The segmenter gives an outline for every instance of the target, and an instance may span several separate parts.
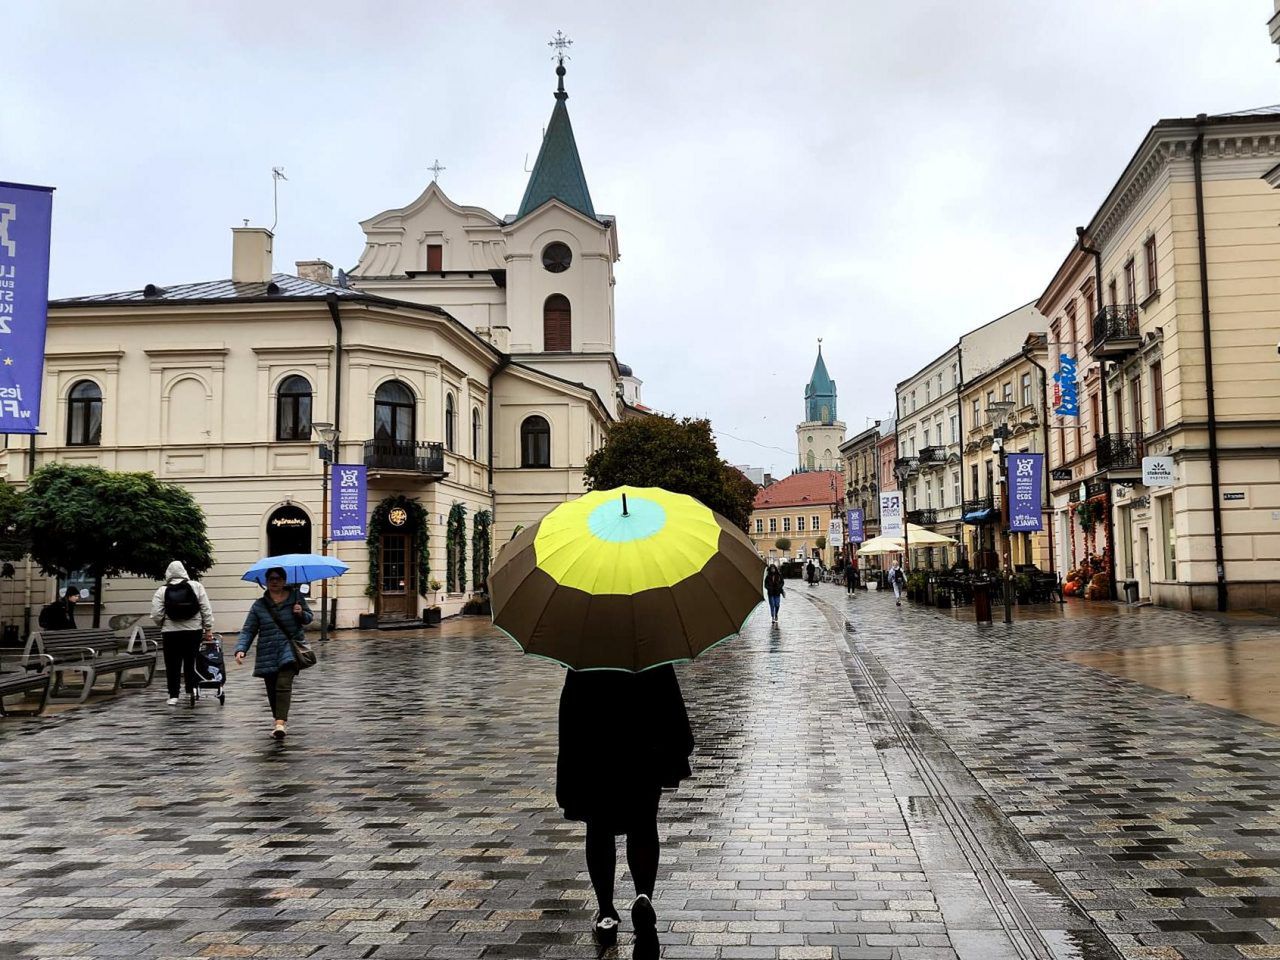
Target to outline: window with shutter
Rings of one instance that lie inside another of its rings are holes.
[[[436,244],[429,244],[427,247],[427,270],[431,272],[440,272],[443,270],[442,263],[442,253],[443,249],[442,245]]]
[[[572,347],[571,322],[571,309],[569,300],[561,294],[553,294],[544,301],[544,352],[569,352]]]

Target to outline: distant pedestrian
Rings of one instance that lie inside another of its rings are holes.
[[[68,586],[60,598],[42,608],[38,618],[38,625],[45,630],[76,629],[75,614],[75,607],[80,597],[80,590],[75,586]]]
[[[183,564],[175,560],[169,564],[165,576],[165,583],[154,592],[151,605],[151,618],[161,628],[168,694],[167,705],[178,705],[180,674],[184,677],[190,702],[193,707],[198,696],[195,669],[195,660],[201,641],[213,641],[213,614],[206,590],[200,582],[190,580]]]
[[[585,851],[588,870],[598,903],[592,934],[602,947],[615,944],[620,920],[614,904],[617,835],[626,834],[626,854],[637,895],[630,908],[636,938],[634,957],[658,957],[656,914],[653,901],[660,852],[657,815],[662,788],[674,788],[691,774],[689,759],[695,745],[675,671],[670,664],[634,673],[612,670],[568,670],[560,699],[556,797],[567,819],[586,823]]]
[[[298,670],[291,639],[303,640],[305,625],[312,622],[313,615],[306,601],[296,588],[288,585],[284,568],[274,567],[266,572],[267,591],[250,608],[240,633],[235,652],[236,663],[241,664],[256,637],[258,646],[255,656],[254,676],[263,678],[274,720],[272,735],[277,740],[285,739],[293,686]]]
[[[897,606],[901,606],[901,597],[906,582],[904,573],[899,563],[895,561],[892,566],[889,573],[889,580],[892,586],[895,596]]]
[[[813,560],[811,558],[806,565],[806,579],[810,587],[815,586],[817,582],[817,568]]]
[[[785,594],[784,579],[777,565],[770,563],[766,572],[764,583],[765,591],[767,596],[773,624],[778,622],[781,599]]]
[[[844,566],[844,578],[847,594],[853,594],[857,588],[858,582],[858,572],[852,561]]]

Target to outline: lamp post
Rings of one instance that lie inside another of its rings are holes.
[[[901,511],[903,523],[904,555],[903,565],[905,572],[909,574],[911,570],[909,547],[909,523],[907,506],[908,502],[906,484],[911,475],[910,467],[900,458],[895,467],[895,474],[898,480],[898,485],[902,495]]]
[[[335,446],[340,432],[334,424],[325,422],[313,422],[312,427],[321,439],[320,455],[323,465],[322,488],[322,530],[321,535],[322,555],[327,555],[330,542],[329,515],[329,483],[331,467],[335,457]],[[327,578],[321,581],[321,616],[320,641],[327,641],[328,637],[329,616],[327,588]]]
[[[1017,405],[1012,401],[992,401],[987,408],[988,418],[993,426],[993,447],[998,443],[999,461],[999,482],[1001,489],[1001,531],[1003,535],[1002,553],[1003,575],[1004,623],[1012,624],[1012,589],[1010,517],[1010,504],[1005,443],[1009,434],[1008,421]]]

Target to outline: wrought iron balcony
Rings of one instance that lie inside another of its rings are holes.
[[[922,465],[937,464],[945,464],[947,460],[947,452],[945,446],[926,446],[920,451],[919,460]]]
[[[907,522],[920,526],[931,526],[937,524],[937,510],[933,507],[907,511]]]
[[[364,464],[371,469],[403,471],[415,473],[438,479],[445,477],[443,444],[438,442],[422,442],[387,439],[373,439],[364,442]]]
[[[913,476],[919,473],[920,465],[920,458],[915,456],[908,457],[900,457],[895,461],[894,472],[896,477],[901,478]]]
[[[962,514],[966,515],[977,512],[992,509],[997,505],[998,501],[991,493],[983,497],[963,500]]]
[[[1136,351],[1140,344],[1140,336],[1138,310],[1135,304],[1122,304],[1102,307],[1093,319],[1093,336],[1089,349],[1095,356],[1104,357],[1122,356]]]
[[[1097,437],[1097,462],[1100,470],[1109,471],[1136,472],[1140,471],[1142,458],[1144,454],[1144,443],[1142,434],[1134,433],[1114,433]]]

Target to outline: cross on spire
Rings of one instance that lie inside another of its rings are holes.
[[[566,51],[574,42],[558,29],[556,35],[547,45],[553,49],[553,58],[557,60],[561,66],[566,59],[572,59]]]
[[[447,169],[447,167],[440,165],[438,158],[434,160],[432,165],[426,168],[432,173],[432,182],[438,181],[438,177],[441,172]]]

